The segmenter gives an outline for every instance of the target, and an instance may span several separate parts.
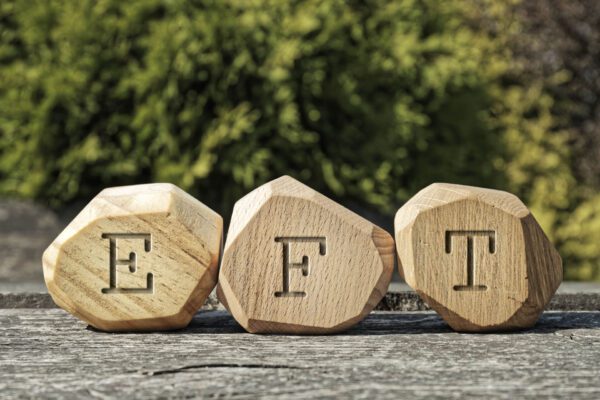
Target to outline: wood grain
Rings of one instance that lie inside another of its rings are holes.
[[[408,284],[415,289],[432,308],[439,312],[452,328],[459,331],[488,331],[518,329],[532,326],[562,281],[562,265],[560,257],[524,204],[515,195],[495,190],[448,184],[433,184],[418,193],[397,212],[395,220],[396,243],[401,273]]]
[[[89,203],[46,250],[43,257],[44,278],[53,300],[60,306],[96,328],[109,331],[161,330],[185,327],[215,286],[218,272],[218,261],[222,236],[222,217],[174,185],[168,184],[149,184],[105,189]]]
[[[428,399],[449,398],[536,399],[543,398],[600,399],[600,312],[545,312],[535,328],[521,333],[474,335],[453,333],[434,312],[374,312],[344,334],[305,337],[272,335],[249,335],[224,311],[199,312],[187,327],[176,333],[108,334],[89,329],[62,310],[21,310],[0,310],[0,391],[2,399],[44,398],[141,399],[169,398],[298,399],[329,399],[346,398],[369,399]]]
[[[600,292],[596,292],[593,288],[588,290],[581,288],[582,292],[568,292],[573,286],[580,290],[580,283],[569,282],[565,287],[560,287],[546,307],[545,311],[600,311]],[[378,311],[426,311],[431,309],[414,291],[395,291],[392,283],[388,292],[374,309]],[[48,293],[0,293],[0,309],[17,309],[21,308],[40,309],[47,309],[58,308]],[[225,310],[224,306],[220,303],[213,291],[200,310]]]
[[[377,304],[385,294],[390,281],[394,262],[393,239],[387,232],[292,178],[284,176],[258,188],[237,202],[235,206],[224,250],[218,289],[219,298],[242,326],[250,332],[329,333],[344,330],[364,318]]]

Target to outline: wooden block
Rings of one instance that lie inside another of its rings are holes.
[[[329,333],[343,330],[362,320],[378,303],[387,290],[392,273],[394,260],[393,239],[387,232],[292,178],[285,176],[261,186],[238,201],[235,205],[222,260],[217,291],[219,298],[242,326],[249,332],[294,333]]]
[[[532,327],[562,281],[562,263],[559,255],[525,205],[515,196],[506,192],[452,184],[433,184],[420,191],[397,212],[395,219],[396,243],[401,274],[410,286],[457,331],[473,332],[520,329]]]
[[[56,304],[99,330],[111,331],[166,330],[185,327],[216,285],[218,270],[218,261],[222,237],[222,217],[179,188],[170,184],[149,184],[105,189],[89,203],[46,250],[43,257],[44,276],[49,291]]]

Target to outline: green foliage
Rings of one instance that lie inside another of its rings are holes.
[[[283,174],[293,175],[337,199],[359,201],[390,214],[420,188],[436,180],[510,189],[528,201],[552,238],[564,223],[564,211],[574,207],[569,193],[574,183],[570,174],[566,133],[557,130],[551,114],[552,100],[545,92],[543,83],[519,81],[512,54],[507,50],[513,29],[507,3],[487,1],[445,2],[431,0],[277,1],[262,0],[164,1],[78,0],[46,1],[4,0],[0,5],[0,194],[42,199],[56,206],[92,195],[105,186],[153,181],[171,181],[227,216],[235,200],[259,184]],[[474,22],[486,19],[491,23],[486,28]]]
[[[518,66],[518,80],[528,91],[529,104],[537,104],[544,123],[537,126],[538,131],[514,157],[523,159],[523,166],[532,152],[539,155],[529,159],[531,172],[539,172],[541,166],[551,173],[529,176],[525,173],[523,181],[530,189],[527,197],[559,248],[566,268],[565,279],[600,280],[600,180],[598,156],[600,152],[600,102],[596,101],[600,93],[600,79],[592,78],[600,76],[600,52],[596,45],[600,36],[600,11],[595,0],[575,0],[567,2],[555,2],[551,0],[528,0],[518,4],[513,10],[519,18],[520,28],[507,45],[513,50],[513,58]]]
[[[240,194],[280,174],[292,174],[333,195],[357,199],[390,210],[425,184],[438,180],[494,185],[503,181],[493,164],[502,138],[486,121],[490,102],[486,72],[479,69],[485,54],[471,44],[476,33],[462,25],[458,8],[435,1],[368,2],[322,1],[283,2],[269,1],[66,1],[3,1],[2,67],[0,71],[1,191],[61,203],[96,192],[101,186],[146,181],[171,181],[225,211]]]
[[[599,241],[600,235],[600,194],[581,202],[573,213],[570,213],[564,224],[560,226],[557,235],[561,245],[560,247],[563,259],[568,267],[565,272],[565,279],[576,280],[591,280],[600,281],[600,272],[599,263],[600,245]]]

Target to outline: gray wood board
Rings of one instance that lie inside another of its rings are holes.
[[[452,332],[438,316],[431,312],[375,312],[354,328],[342,334],[327,336],[252,335],[245,333],[225,311],[204,311],[197,314],[188,328],[172,333],[111,334],[94,331],[60,309],[2,309],[0,315],[0,397],[9,399],[27,397],[73,398],[88,397],[98,398],[213,397],[246,398],[332,398],[336,397],[369,398],[456,398],[460,397],[525,398],[552,397],[599,399],[600,392],[600,312],[546,312],[534,329],[521,332],[496,334],[463,334]]]
[[[576,311],[600,311],[600,293],[557,293],[548,305],[547,310]],[[0,309],[19,308],[34,308],[39,309],[52,308],[56,307],[49,294],[45,293],[0,293]],[[388,311],[422,311],[429,310],[429,306],[421,300],[415,292],[409,291],[403,292],[388,292],[378,305],[375,310]],[[213,293],[205,303],[203,309],[223,309],[222,304],[221,306]]]

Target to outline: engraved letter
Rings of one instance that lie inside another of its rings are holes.
[[[134,273],[137,269],[137,256],[135,252],[130,252],[128,259],[119,259],[117,252],[117,239],[137,239],[144,240],[144,248],[145,252],[151,252],[151,235],[142,233],[106,233],[101,235],[103,239],[109,239],[110,253],[110,259],[109,266],[110,270],[109,283],[110,287],[101,289],[101,292],[106,294],[129,293],[153,293],[153,273],[147,273],[147,284],[145,288],[119,288],[117,280],[117,265],[128,265],[130,273]]]
[[[302,262],[298,263],[294,263],[290,261],[290,246],[292,242],[314,242],[319,244],[319,254],[322,256],[326,255],[326,237],[276,237],[274,242],[281,242],[283,246],[283,290],[275,292],[275,297],[305,297],[307,292],[299,291],[290,291],[290,279],[289,272],[290,268],[300,268],[304,277],[308,276],[310,271],[309,257],[305,255],[302,258]]]
[[[445,244],[445,250],[447,254],[450,254],[452,249],[452,238],[455,236],[464,236],[467,240],[467,281],[466,285],[456,285],[452,287],[456,291],[483,291],[487,290],[487,285],[477,285],[474,283],[475,279],[475,272],[476,268],[474,254],[474,238],[478,236],[483,236],[488,238],[489,247],[488,245],[489,254],[494,254],[496,250],[496,235],[495,231],[480,230],[482,231],[446,231]]]

